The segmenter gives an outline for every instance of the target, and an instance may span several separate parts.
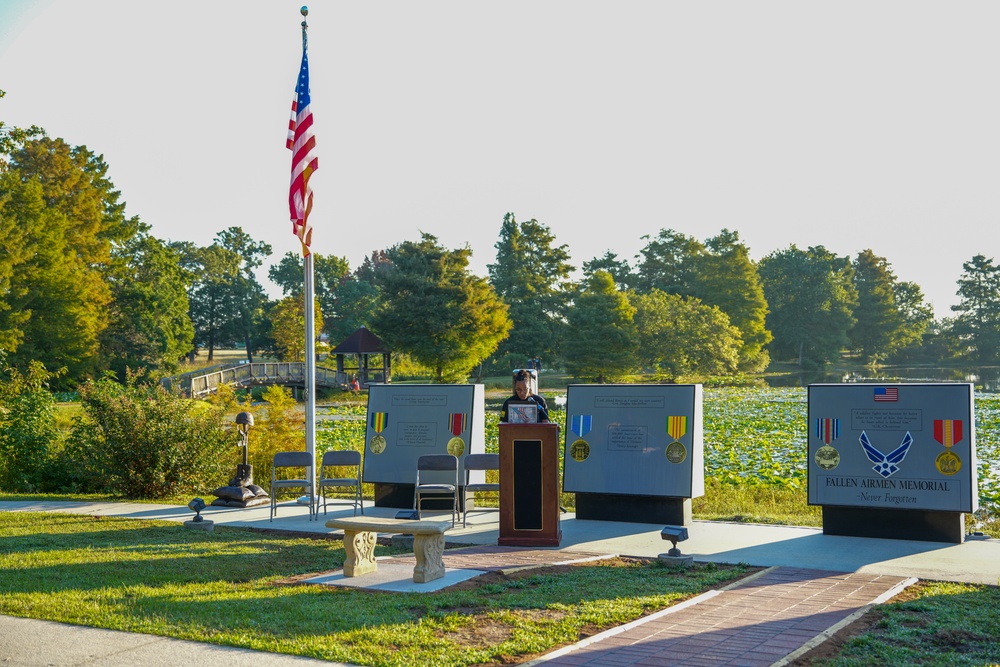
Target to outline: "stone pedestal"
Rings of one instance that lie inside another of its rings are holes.
[[[184,527],[201,530],[207,532],[212,532],[214,529],[214,522],[210,520],[189,520],[184,522]]]

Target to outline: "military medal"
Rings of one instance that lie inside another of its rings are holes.
[[[447,445],[447,449],[448,453],[459,458],[464,452],[465,448],[464,440],[459,436],[466,430],[467,422],[467,413],[450,413],[449,418],[449,425],[450,431],[454,437],[450,439]]]
[[[815,436],[823,440],[824,445],[818,448],[814,456],[814,459],[817,465],[824,470],[831,470],[837,467],[840,461],[840,455],[838,450],[830,444],[840,436],[840,420],[836,418],[817,418],[815,428]]]
[[[955,475],[960,471],[962,463],[960,457],[951,450],[952,446],[962,440],[963,434],[962,420],[934,420],[934,439],[947,449],[935,458],[935,466],[940,473],[946,475]]]
[[[817,465],[824,470],[831,470],[837,467],[840,461],[840,455],[837,449],[829,445],[825,445],[818,448],[814,456],[814,459]]]
[[[666,448],[665,455],[670,463],[679,464],[685,460],[687,455],[686,447],[680,442],[680,438],[686,434],[687,430],[687,416],[683,415],[679,416],[667,416],[667,432],[674,440]]]
[[[583,462],[589,457],[590,451],[590,446],[588,442],[583,439],[590,431],[592,427],[592,415],[573,415],[570,420],[570,426],[573,433],[577,435],[578,439],[572,443],[570,450],[570,454],[574,461],[579,462]]]
[[[385,451],[387,443],[381,432],[387,427],[388,415],[386,412],[372,412],[370,418],[370,426],[377,434],[371,438],[369,446],[371,452],[375,454],[380,454]]]

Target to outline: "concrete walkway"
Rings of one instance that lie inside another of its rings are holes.
[[[994,584],[1000,581],[1000,541],[971,535],[962,545],[830,536],[817,529],[694,521],[689,527],[690,539],[678,545],[684,553],[702,562],[743,563],[771,568],[759,577],[700,597],[542,657],[532,664],[559,665],[780,665],[790,656],[919,578]],[[189,664],[201,667],[224,667],[249,659],[259,665],[334,664],[190,642],[0,616],[0,665],[74,665],[163,667]],[[497,548],[497,511],[478,511],[470,514],[468,527],[448,531],[448,544],[479,547],[446,552],[445,566],[465,579],[491,567],[516,567],[527,562],[566,562],[617,555],[656,557],[671,546],[660,538],[661,525],[578,520],[571,514],[562,515],[563,539],[558,549]],[[216,524],[275,530],[329,533],[324,520],[353,513],[340,507],[311,522],[305,506],[285,502],[271,523],[268,507],[245,509],[209,508],[202,514]],[[0,502],[0,511],[48,511],[180,521],[193,518],[187,507],[120,503]],[[413,565],[402,559],[395,563],[380,561],[381,578],[394,582],[383,590],[433,590],[448,583],[405,584]],[[365,507],[371,516],[394,516],[396,509]],[[328,573],[315,582],[337,585],[338,573]],[[381,586],[373,577],[371,587]]]

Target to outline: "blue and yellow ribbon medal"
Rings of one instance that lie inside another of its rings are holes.
[[[386,440],[380,433],[386,428],[388,420],[388,414],[385,412],[373,412],[370,416],[370,425],[376,434],[371,439],[369,445],[370,451],[375,454],[380,454],[386,450]]]
[[[667,416],[667,433],[673,438],[673,442],[668,445],[665,453],[666,457],[670,463],[679,464],[685,460],[687,455],[686,447],[679,441],[687,432],[687,416]]]
[[[832,470],[838,466],[841,458],[838,450],[830,444],[840,436],[840,429],[839,418],[817,418],[815,426],[815,436],[825,443],[817,449],[814,458],[816,463],[822,470]]]
[[[588,442],[583,439],[592,429],[592,415],[573,415],[570,422],[571,429],[579,438],[573,442],[570,448],[570,454],[574,461],[579,462],[583,462],[589,457],[590,451],[590,446]]]
[[[951,449],[953,445],[961,441],[963,434],[962,420],[934,420],[934,439],[947,449],[936,457],[935,466],[941,474],[950,476],[956,474],[960,471],[962,463],[960,458]]]
[[[464,440],[460,436],[466,430],[467,422],[467,413],[451,413],[449,416],[449,425],[450,431],[454,437],[450,439],[447,445],[447,449],[448,453],[459,458],[464,452],[465,446]]]

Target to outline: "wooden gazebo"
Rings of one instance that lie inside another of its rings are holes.
[[[361,386],[366,387],[371,382],[391,382],[391,356],[390,351],[384,343],[364,326],[362,326],[330,351],[330,355],[336,355],[336,361],[338,377],[343,377],[345,384],[349,382],[352,376],[356,375]],[[381,355],[381,365],[370,363],[370,357]]]

